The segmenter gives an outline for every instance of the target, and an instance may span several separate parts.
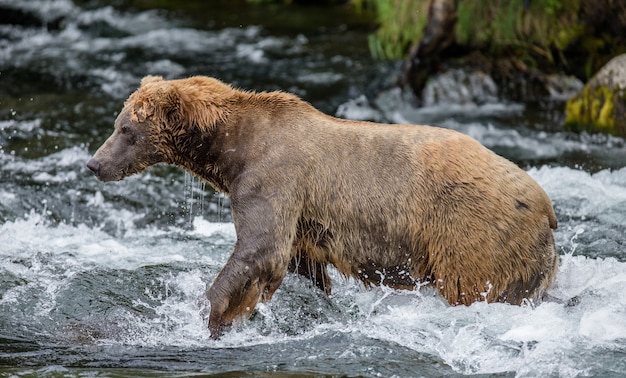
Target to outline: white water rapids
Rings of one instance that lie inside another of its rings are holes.
[[[602,135],[577,135],[562,131],[562,102],[548,101],[546,107],[502,101],[493,83],[479,74],[467,76],[462,70],[434,82],[439,86],[427,88],[427,107],[419,108],[397,90],[387,89],[398,64],[372,61],[367,50],[367,30],[342,7],[317,8],[230,1],[145,2],[141,1],[0,0],[0,10],[12,16],[0,18],[0,376],[301,376],[421,377],[470,375],[534,377],[626,376],[626,153],[624,139]],[[333,272],[333,294],[329,298],[300,277],[289,275],[270,302],[258,306],[256,314],[215,341],[209,338],[205,292],[229,256],[236,240],[229,210],[229,200],[176,169],[158,166],[118,183],[98,183],[84,163],[111,132],[113,121],[124,101],[146,73],[173,79],[200,74],[217,77],[245,89],[291,91],[325,112],[348,118],[435,125],[460,130],[523,167],[552,198],[560,226],[555,233],[561,264],[554,287],[548,292],[553,298],[534,307],[479,303],[455,308],[428,292],[395,291],[382,287],[370,290]]]

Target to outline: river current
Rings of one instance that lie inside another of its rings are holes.
[[[560,101],[512,103],[489,93],[470,97],[441,96],[416,109],[411,98],[391,87],[399,64],[372,61],[367,52],[367,22],[344,9],[221,2],[190,1],[176,9],[154,9],[133,1],[100,1],[38,0],[20,1],[0,0],[0,376],[325,376],[406,377],[480,375],[484,376],[623,377],[626,373],[626,149],[623,139],[601,135],[575,135],[561,131]],[[146,73],[174,79],[198,74],[213,76],[240,87],[257,90],[279,89],[296,93],[325,112],[347,118],[434,125],[460,130],[520,165],[546,190],[554,204],[560,227],[554,232],[562,262],[549,300],[535,306],[478,303],[468,307],[452,307],[430,292],[395,291],[381,286],[370,290],[331,271],[334,292],[329,298],[299,277],[289,275],[270,302],[258,305],[256,313],[216,341],[210,339],[206,324],[207,304],[203,294],[229,257],[236,238],[230,218],[228,199],[178,169],[159,165],[119,183],[98,183],[84,163],[111,132],[113,122],[124,101]],[[443,77],[433,80],[428,92],[472,93],[472,80],[451,82]]]

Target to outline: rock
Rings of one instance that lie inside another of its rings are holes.
[[[574,76],[562,74],[548,74],[543,77],[543,82],[545,90],[551,99],[556,100],[564,101],[573,96],[584,88],[584,83]]]
[[[600,132],[626,137],[626,53],[612,59],[596,73],[579,93],[567,100],[565,127],[570,130],[577,131]]]
[[[498,88],[491,76],[484,72],[480,71],[468,71],[460,69],[452,69],[436,75],[426,84],[422,94],[423,106],[430,106],[456,104],[463,105],[474,104],[478,105],[498,102]]]

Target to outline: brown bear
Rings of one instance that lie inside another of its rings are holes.
[[[87,164],[101,181],[120,180],[161,161],[186,169],[230,196],[237,241],[231,256],[206,293],[211,305],[209,321],[210,334],[215,338],[234,320],[250,314],[258,301],[269,300],[289,270],[310,278],[319,288],[330,294],[331,285],[326,266],[331,263],[341,274],[361,280],[366,286],[381,285],[408,290],[429,283],[452,305],[483,301],[519,304],[525,299],[540,299],[555,278],[559,260],[551,230],[558,226],[551,202],[539,185],[518,167],[460,132],[428,126],[390,125],[344,120],[325,115],[294,95],[281,92],[257,93],[238,90],[213,78],[197,77],[172,81],[150,76],[143,78],[140,88],[129,97],[116,121],[114,131]]]

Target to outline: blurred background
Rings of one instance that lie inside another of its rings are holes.
[[[541,0],[414,0],[283,1],[245,0],[177,1],[155,0],[0,0],[0,375],[29,376],[159,374],[345,376],[449,376],[473,374],[500,376],[626,375],[626,149],[625,145],[626,7],[623,1]],[[242,89],[291,91],[326,113],[344,118],[394,123],[431,124],[464,132],[525,169],[551,196],[560,223],[555,235],[562,262],[551,302],[522,307],[479,304],[464,308],[449,307],[431,295],[378,288],[370,291],[334,273],[334,293],[330,299],[297,277],[288,277],[270,303],[260,305],[255,316],[218,341],[208,340],[203,293],[228,258],[235,240],[227,198],[191,176],[173,167],[159,166],[119,183],[98,183],[84,164],[112,131],[114,121],[125,100],[147,74],[173,79],[197,75],[212,76]]]

